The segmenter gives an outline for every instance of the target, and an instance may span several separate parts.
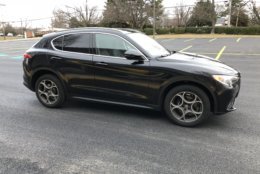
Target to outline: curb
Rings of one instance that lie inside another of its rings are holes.
[[[35,38],[31,38],[25,39],[19,39],[5,40],[0,40],[0,44],[2,42],[13,42],[20,41],[24,41],[37,40],[41,38],[39,37]]]
[[[213,34],[209,34],[207,35],[201,34],[202,35],[198,34],[179,34],[181,35],[175,34],[171,34],[173,35],[156,35],[155,38],[158,39],[167,39],[184,38],[201,38],[206,39],[213,38],[211,39],[216,38],[260,38],[260,35],[229,35]]]

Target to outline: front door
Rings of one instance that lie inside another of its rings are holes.
[[[96,93],[99,98],[113,101],[117,101],[127,103],[139,104],[144,103],[148,103],[151,99],[151,94],[149,88],[149,61],[137,62],[133,60],[129,60],[124,57],[125,50],[134,49],[138,50],[132,45],[124,39],[118,36],[109,34],[98,34],[98,33],[94,35],[94,44],[95,54],[93,58],[94,73]]]

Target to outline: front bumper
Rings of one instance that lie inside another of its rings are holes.
[[[216,96],[216,102],[215,109],[214,113],[217,114],[223,114],[229,112],[234,111],[237,109],[234,107],[236,99],[238,96],[240,91],[241,79],[238,80],[235,84],[234,83],[232,88],[227,88],[223,86],[221,86],[217,87]]]

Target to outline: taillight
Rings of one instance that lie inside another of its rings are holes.
[[[33,57],[29,54],[27,53],[26,53],[24,55],[24,59],[29,59]]]

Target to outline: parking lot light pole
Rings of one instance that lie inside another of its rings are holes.
[[[155,30],[156,26],[156,11],[155,4],[156,6],[155,0],[153,2],[153,38],[155,38],[156,28]]]
[[[239,3],[237,14],[236,21],[236,27],[238,27],[238,24],[240,12],[240,8],[241,4]]]
[[[231,27],[231,23],[232,9],[232,0],[229,0],[229,14],[228,27]]]

